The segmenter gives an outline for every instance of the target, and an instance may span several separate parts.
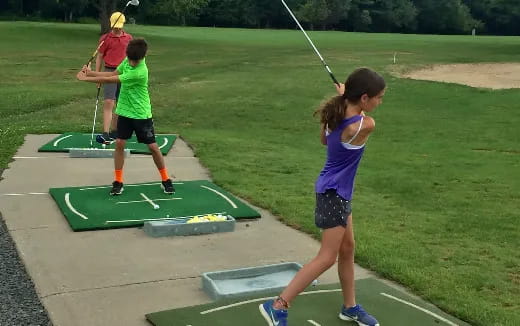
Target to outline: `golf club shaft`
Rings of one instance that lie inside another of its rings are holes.
[[[101,88],[99,84],[97,92],[95,109],[93,123],[91,136],[90,143],[90,147],[93,148],[93,140],[94,134],[98,108],[100,91]]]
[[[285,2],[284,0],[280,0],[285,7],[298,26],[304,34],[310,44],[320,59],[325,68],[329,74],[329,75],[333,81],[336,85],[339,85],[339,83],[333,74],[330,68],[327,64],[318,50],[297,19],[291,10]]]

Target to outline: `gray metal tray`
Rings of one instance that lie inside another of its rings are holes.
[[[115,150],[113,149],[86,148],[85,148],[69,148],[69,157],[74,158],[113,158]],[[130,157],[131,153],[130,149],[124,149],[124,157]]]
[[[203,222],[199,223],[192,223],[188,224],[185,219],[179,220],[175,219],[159,221],[153,221],[145,222],[143,228],[145,233],[149,236],[154,237],[177,236],[182,236],[213,233],[224,232],[230,232],[234,231],[236,222],[234,218],[228,215],[226,221]]]
[[[214,300],[226,299],[239,297],[250,296],[269,292],[280,291],[286,287],[298,271],[302,268],[301,264],[294,262],[285,263],[255,267],[204,273],[202,275],[202,286],[204,291]]]

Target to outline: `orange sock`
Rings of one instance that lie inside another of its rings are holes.
[[[162,181],[165,181],[169,179],[169,176],[166,168],[162,168],[164,169],[159,169],[159,172],[161,176]]]
[[[123,181],[123,171],[122,169],[120,170],[115,170],[115,181],[120,182],[122,183]]]

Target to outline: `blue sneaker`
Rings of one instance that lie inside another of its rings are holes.
[[[284,309],[277,310],[272,307],[274,300],[269,300],[264,303],[259,305],[259,310],[262,315],[267,322],[269,326],[287,326],[288,324],[287,319],[288,315],[288,311]]]
[[[114,143],[115,140],[111,138],[109,134],[108,133],[104,133],[102,134],[98,134],[96,137],[96,142],[100,143],[101,144],[109,145],[113,143]]]
[[[341,311],[339,315],[339,318],[346,321],[355,321],[360,326],[379,326],[378,321],[374,317],[370,315],[363,309],[359,304],[355,306],[347,309],[343,304]]]

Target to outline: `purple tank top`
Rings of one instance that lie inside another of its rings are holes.
[[[344,120],[340,125],[327,136],[327,160],[315,184],[315,191],[318,193],[325,193],[328,189],[333,189],[343,198],[351,201],[354,187],[354,181],[359,163],[364,152],[364,147],[357,149],[348,149],[343,146],[341,139],[341,135],[344,129],[349,125],[357,122],[361,120],[363,116],[357,115]]]

